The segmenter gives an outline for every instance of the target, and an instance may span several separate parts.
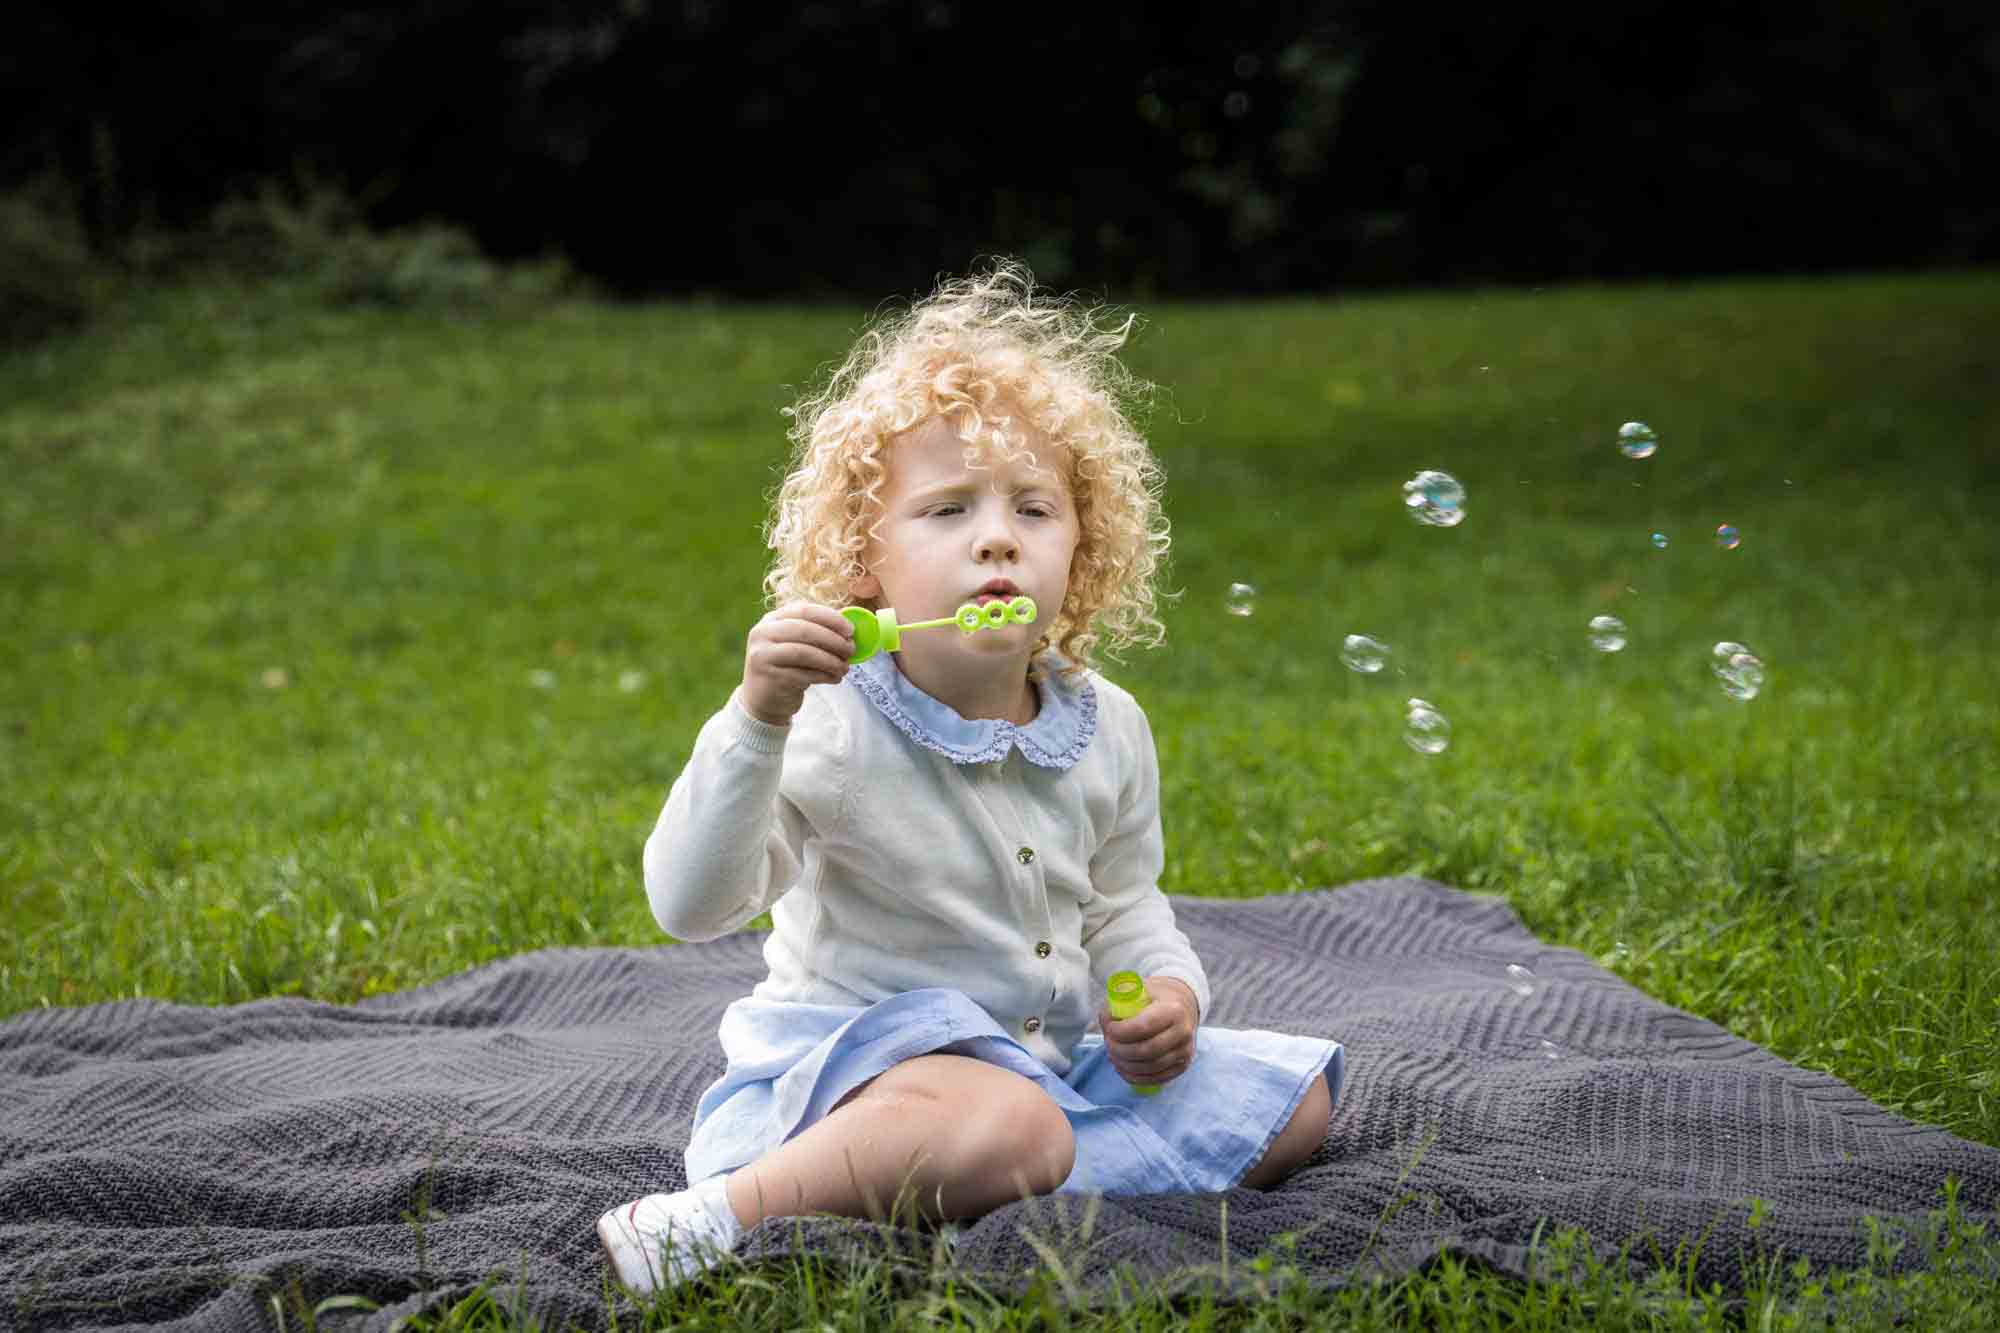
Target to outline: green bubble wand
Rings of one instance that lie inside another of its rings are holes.
[[[966,634],[1014,623],[1032,624],[1037,616],[1036,603],[1023,594],[1007,600],[996,599],[983,605],[972,602],[965,603],[951,616],[904,625],[898,623],[893,607],[874,610],[859,606],[844,607],[840,614],[854,626],[855,640],[848,662],[857,663],[867,660],[878,652],[899,650],[901,634],[916,630],[955,625]]]
[[[1136,971],[1127,970],[1114,973],[1107,979],[1107,1004],[1113,1018],[1121,1021],[1137,1015],[1150,1003],[1150,996],[1143,979]],[[1138,1094],[1150,1096],[1161,1092],[1161,1084],[1132,1085]]]

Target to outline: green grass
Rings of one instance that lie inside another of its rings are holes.
[[[1248,897],[1407,871],[1506,896],[1540,937],[1606,957],[1635,984],[1917,1119],[2000,1145],[2000,726],[1993,670],[2000,609],[2000,273],[1961,273],[1154,307],[1128,361],[1162,388],[1147,427],[1167,466],[1174,538],[1168,646],[1108,667],[1149,709],[1162,757],[1169,892]],[[0,766],[0,1014],[138,995],[209,1004],[287,993],[339,1001],[415,985],[524,949],[658,943],[639,882],[638,850],[699,726],[739,677],[743,634],[758,615],[763,502],[785,454],[783,405],[852,339],[863,310],[581,305],[502,317],[312,309],[278,289],[206,287],[150,295],[95,332],[0,360]],[[1672,1327],[1670,1292],[1509,1284],[1447,1266],[1402,1285],[1352,1290],[1312,1317],[1392,1324],[1561,1327],[1594,1319]],[[761,1273],[693,1292],[721,1312],[773,1301],[771,1322],[974,1320],[935,1304]],[[1457,474],[1470,496],[1461,527],[1424,530],[1400,513],[1400,482],[1423,466]],[[1746,642],[1769,667],[1757,700],[1729,700],[1706,671],[1710,643]],[[1449,715],[1451,748],[1424,758],[1401,742],[1402,701],[1417,694]],[[1341,636],[1359,629],[1395,647],[1390,671],[1363,678],[1340,665]],[[1635,417],[1662,434],[1654,459],[1622,459],[1614,432]],[[1624,652],[1593,652],[1584,624],[1603,611],[1629,624]],[[1025,1301],[977,1326],[1054,1326]],[[1223,613],[1230,581],[1258,587],[1253,617]],[[1725,554],[1705,535],[1728,520],[1744,541]],[[1936,1286],[1947,1304],[1978,1288],[1970,1278]],[[1161,1327],[1136,1301],[1123,1327]],[[1779,1314],[1808,1310],[1802,1278]],[[1680,1293],[1698,1327],[1713,1305]]]

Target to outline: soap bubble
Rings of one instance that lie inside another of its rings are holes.
[[[1350,670],[1363,674],[1373,674],[1382,670],[1390,650],[1388,646],[1369,636],[1360,634],[1349,634],[1344,638],[1341,659]]]
[[[1449,474],[1439,471],[1425,470],[1403,484],[1406,509],[1413,519],[1428,526],[1447,527],[1455,526],[1463,520],[1465,493],[1461,484]]]
[[[1425,700],[1413,698],[1408,701],[1404,739],[1412,750],[1429,755],[1441,753],[1449,746],[1451,728],[1448,719]]]
[[[1669,537],[1663,532],[1656,531],[1651,534],[1651,544],[1658,549],[1666,549],[1669,544]]]
[[[1630,945],[1623,941],[1616,941],[1608,952],[1599,960],[1608,966],[1626,966],[1632,961],[1633,953]]]
[[[1711,668],[1726,694],[1740,702],[1757,698],[1765,679],[1764,663],[1756,655],[1739,643],[1723,642],[1715,646]]]
[[[1535,975],[1531,969],[1519,964],[1508,964],[1505,970],[1508,987],[1518,995],[1525,997],[1533,994]]]
[[[1225,609],[1232,615],[1247,617],[1254,613],[1257,591],[1253,585],[1240,582],[1234,582],[1229,585],[1225,600]]]
[[[1735,527],[1726,523],[1719,526],[1716,530],[1716,542],[1721,549],[1728,550],[1737,549],[1741,541],[1739,530]]]
[[[1600,652],[1609,653],[1620,651],[1627,643],[1625,624],[1616,617],[1608,615],[1598,615],[1589,622],[1590,639],[1592,646]]]
[[[1553,1060],[1561,1058],[1563,1053],[1555,1043],[1545,1038],[1538,1040],[1537,1048],[1540,1055],[1547,1059]]]
[[[1644,422],[1631,421],[1621,426],[1618,433],[1619,446],[1625,457],[1636,460],[1650,458],[1658,447],[1658,435]]]

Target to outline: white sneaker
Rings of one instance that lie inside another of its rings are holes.
[[[647,1293],[681,1282],[714,1266],[731,1251],[744,1232],[726,1197],[726,1175],[717,1175],[681,1192],[651,1194],[602,1214],[596,1226],[605,1254],[618,1280],[636,1292]]]

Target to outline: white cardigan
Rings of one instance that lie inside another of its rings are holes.
[[[1025,728],[1002,721],[968,720],[911,684],[887,653],[851,668],[841,685],[811,687],[790,727],[775,727],[751,718],[736,695],[705,724],[644,849],[645,882],[654,917],[669,935],[692,942],[720,937],[769,909],[774,924],[763,949],[770,975],[753,992],[759,999],[852,1006],[935,985],[960,989],[1057,1074],[1067,1073],[1072,1048],[1103,1009],[1106,979],[1120,969],[1178,978],[1193,988],[1203,1015],[1211,1005],[1205,973],[1157,883],[1163,863],[1156,752],[1146,715],[1127,691],[1092,672],[1063,682],[1049,656],[1038,674],[1041,711]]]

